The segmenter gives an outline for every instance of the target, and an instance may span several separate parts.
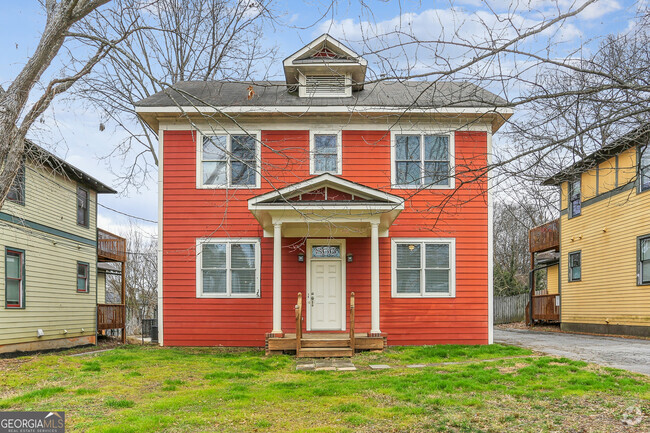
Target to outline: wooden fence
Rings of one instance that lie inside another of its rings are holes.
[[[522,321],[525,319],[525,308],[531,296],[527,293],[517,295],[504,297],[495,297],[494,300],[494,311],[493,309],[494,324],[501,324]]]

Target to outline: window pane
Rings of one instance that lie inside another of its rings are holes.
[[[240,268],[246,268],[255,269],[255,244],[231,244],[231,268],[235,269]]]
[[[24,165],[21,165],[15,178],[6,196],[7,200],[8,200],[20,203],[24,203],[24,184],[25,178]]]
[[[640,242],[640,256],[641,261],[650,260],[650,239],[642,239]]]
[[[580,184],[580,180],[576,180],[570,183],[570,190],[569,194],[571,200],[578,198],[580,195],[580,188],[581,190]]]
[[[426,268],[449,268],[449,244],[427,244],[425,249],[426,261]]]
[[[396,135],[396,159],[401,160],[420,161],[420,135]]]
[[[7,280],[6,285],[6,303],[9,304],[17,305],[21,304],[20,293],[20,281],[16,280]]]
[[[244,186],[255,186],[256,182],[256,174],[254,169],[246,163],[233,161],[231,165],[232,166],[231,181],[231,185]]]
[[[317,258],[341,258],[340,251],[340,246],[329,246],[325,245],[323,246],[312,246],[312,257]]]
[[[449,163],[445,162],[425,162],[425,172],[424,183],[427,185],[449,185]]]
[[[206,243],[202,245],[202,268],[215,268],[226,269],[226,244]]]
[[[240,160],[255,160],[256,141],[255,137],[246,135],[233,135],[231,145],[231,152],[233,161]]]
[[[642,282],[645,283],[650,283],[650,260],[642,263],[642,267],[641,271],[642,275]]]
[[[314,135],[314,149],[316,154],[323,153],[337,153],[337,135]]]
[[[232,293],[235,294],[242,293],[249,294],[253,294],[256,292],[255,275],[255,270],[232,270]]]
[[[397,285],[396,289],[397,293],[411,293],[420,294],[420,276],[421,272],[418,270],[397,270]]]
[[[449,136],[425,136],[425,160],[449,161]]]
[[[203,185],[225,185],[227,181],[226,174],[226,169],[227,165],[226,162],[202,162],[203,174]]]
[[[572,216],[575,216],[580,215],[581,211],[581,202],[579,198],[576,200],[571,202],[571,212]]]
[[[420,163],[402,162],[397,162],[396,185],[419,185],[421,177],[420,168]]]
[[[203,293],[226,293],[226,270],[203,270]]]
[[[580,267],[574,267],[573,269],[572,267],[571,274],[572,280],[579,280],[581,277],[581,272]]]
[[[334,172],[337,171],[337,155],[314,155],[314,171],[319,172],[326,172],[330,171]]]
[[[397,252],[397,268],[406,268],[419,269],[421,266],[421,255],[420,251],[421,245],[417,244],[396,244]]]
[[[84,292],[87,290],[86,285],[86,281],[88,281],[84,278],[82,278],[78,277],[77,286],[77,291],[81,291]]]
[[[202,160],[226,160],[227,150],[227,136],[203,136],[203,149]]]
[[[16,279],[20,278],[21,272],[20,267],[21,269],[21,261],[19,256],[11,253],[7,253],[6,258],[6,276],[9,278],[16,278]]]
[[[77,191],[77,223],[81,225],[88,225],[88,193],[86,190],[79,188]]]
[[[449,293],[449,270],[425,270],[425,293]]]
[[[88,276],[88,266],[84,264],[78,264],[78,276],[83,277],[85,277],[84,278]]]

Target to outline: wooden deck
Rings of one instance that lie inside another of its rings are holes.
[[[351,344],[348,333],[337,333],[315,332],[313,333],[303,333],[301,341],[301,349],[318,348],[338,348],[347,347]],[[285,337],[267,337],[266,342],[267,353],[276,353],[296,350],[296,334],[285,334]],[[386,343],[386,336],[374,337],[370,337],[365,333],[355,333],[355,350],[384,350]]]

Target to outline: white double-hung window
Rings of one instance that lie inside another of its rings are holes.
[[[201,188],[242,188],[259,187],[259,171],[258,167],[259,153],[259,146],[256,134],[206,135],[201,136],[198,152],[199,165],[198,170],[197,186]]]
[[[311,154],[310,167],[311,174],[320,174],[325,173],[338,174],[342,174],[342,156],[341,133],[334,132],[330,133],[312,132],[310,139]]]
[[[235,240],[227,239],[204,238],[197,241],[197,259],[196,263],[197,269],[197,297],[213,297],[217,298],[234,297],[259,297],[260,291],[260,244],[259,239],[239,239]]]
[[[404,239],[394,238],[392,248],[392,297],[455,297],[455,242],[454,238],[430,239]]]
[[[435,188],[442,189],[454,187],[453,174],[453,140],[451,135],[443,134],[395,134],[394,138],[393,165],[393,185],[397,188]]]

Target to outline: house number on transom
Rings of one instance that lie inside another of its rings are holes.
[[[340,246],[312,246],[312,258],[340,258]]]

